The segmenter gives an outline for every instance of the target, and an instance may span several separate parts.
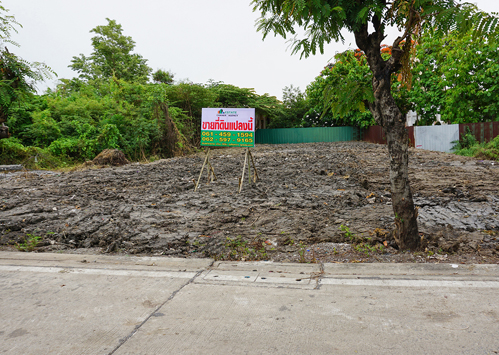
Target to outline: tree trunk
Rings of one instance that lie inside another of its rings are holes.
[[[390,92],[378,93],[380,97],[376,99],[375,105],[383,117],[383,126],[387,139],[390,164],[390,185],[391,189],[393,212],[394,210],[396,229],[394,235],[395,241],[401,250],[409,249],[414,250],[418,248],[420,244],[417,222],[417,211],[415,208],[411,191],[408,174],[408,136],[403,116],[394,101]]]
[[[357,44],[365,53],[371,70],[373,74],[373,86],[374,102],[369,104],[370,111],[374,114],[375,121],[384,128],[387,139],[390,164],[390,184],[396,229],[394,235],[394,239],[401,250],[409,249],[414,250],[418,248],[421,242],[418,231],[417,220],[417,211],[414,204],[409,182],[408,171],[408,137],[403,116],[395,102],[391,93],[391,74],[400,69],[400,60],[402,56],[402,50],[398,47],[401,37],[396,40],[392,49],[392,57],[386,61],[381,58],[381,41],[385,38],[380,21],[374,17],[373,24],[375,32],[368,35],[367,25],[362,26],[355,34]]]

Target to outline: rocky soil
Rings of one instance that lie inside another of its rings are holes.
[[[207,184],[206,173],[197,192],[193,189],[205,157],[202,153],[144,164],[135,163],[120,167],[109,167],[62,173],[46,172],[23,172],[0,174],[0,249],[9,250],[136,254],[247,260],[267,260],[297,262],[413,262],[499,263],[499,163],[422,150],[410,149],[410,177],[416,204],[419,208],[419,225],[423,246],[420,252],[412,253],[398,251],[391,235],[394,224],[389,188],[387,146],[358,142],[284,145],[262,145],[252,149],[260,179],[249,185],[246,171],[242,192],[238,193],[238,180],[243,168],[244,150],[233,148],[212,150],[211,161],[218,180]]]

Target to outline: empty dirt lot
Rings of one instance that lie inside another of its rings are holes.
[[[241,174],[244,160],[244,149],[229,148],[213,150],[210,158],[218,179],[208,185],[204,174],[199,190],[195,192],[194,185],[204,160],[203,153],[144,164],[135,163],[120,167],[109,167],[62,173],[44,172],[20,172],[0,175],[0,248],[4,250],[18,250],[164,255],[191,257],[213,257],[218,259],[265,260],[299,262],[402,262],[432,262],[499,263],[499,163],[422,150],[410,149],[410,176],[415,202],[419,209],[419,225],[423,246],[419,253],[398,252],[391,236],[394,224],[389,188],[387,146],[358,142],[284,145],[261,145],[252,149],[260,180],[249,185],[246,174],[242,191],[238,194],[238,178]]]

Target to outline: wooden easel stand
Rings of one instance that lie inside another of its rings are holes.
[[[244,176],[246,168],[246,164],[248,164],[248,183],[251,184],[251,165],[253,165],[254,171],[253,181],[256,182],[259,178],[254,159],[249,148],[246,149],[244,164],[243,167],[242,176],[239,180],[239,188],[238,193],[240,193],[241,192],[244,179]]]
[[[240,193],[242,189],[246,168],[247,165],[248,173],[248,183],[251,184],[251,165],[253,165],[254,172],[253,177],[253,183],[260,179],[258,174],[253,156],[249,148],[247,148],[245,154],[245,158],[243,168],[242,175],[239,179],[239,188],[238,193]],[[207,168],[207,174],[208,184],[213,181],[217,180],[214,170],[209,160],[210,148],[206,149],[206,156],[201,170],[197,181],[195,187],[194,192],[198,189],[204,169]]]
[[[210,148],[208,148],[206,152],[206,156],[200,173],[197,181],[195,187],[194,191],[197,191],[205,166],[208,165],[207,170],[208,173],[207,177],[208,179],[207,183],[217,180],[214,170],[209,160]]]

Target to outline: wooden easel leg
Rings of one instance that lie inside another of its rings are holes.
[[[207,165],[207,180],[206,184],[209,184],[210,182],[211,175],[210,164],[209,160],[208,158]]]
[[[251,153],[252,152],[248,149],[249,154],[251,158],[251,160],[254,170],[254,182],[255,182],[260,179],[257,171],[253,156]]]
[[[210,182],[216,181],[217,179],[216,175],[215,174],[214,169],[210,162],[211,161],[208,161],[210,172],[211,170],[211,180]]]
[[[205,159],[200,173],[196,184],[195,186],[195,190],[193,191],[197,191],[197,189],[199,185],[200,180],[204,169],[206,165],[209,160],[209,156],[210,150],[209,147],[207,150]]]
[[[246,151],[244,163],[243,167],[242,176],[240,180],[239,181],[239,193],[241,192],[244,179],[244,176],[247,162],[248,158],[248,151]]]
[[[251,165],[248,157],[248,183],[251,184]],[[249,157],[249,148],[247,148],[247,151],[246,153]]]

